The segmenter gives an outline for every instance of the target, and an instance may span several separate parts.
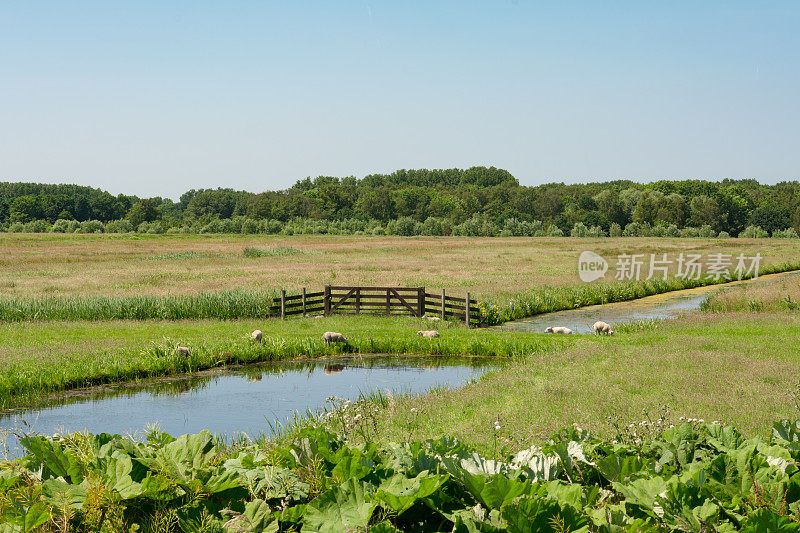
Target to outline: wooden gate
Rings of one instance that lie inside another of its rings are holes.
[[[284,318],[297,314],[308,315],[357,314],[423,316],[435,316],[443,319],[457,319],[465,321],[470,325],[479,325],[482,318],[476,301],[470,298],[470,293],[466,293],[466,298],[448,296],[443,289],[440,294],[427,293],[424,287],[382,287],[360,286],[337,286],[327,285],[322,292],[306,292],[305,287],[301,294],[287,296],[285,291],[281,291],[281,297],[273,299],[268,314]]]

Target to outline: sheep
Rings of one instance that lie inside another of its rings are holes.
[[[434,330],[429,330],[427,331],[419,331],[418,330],[417,335],[426,338],[439,338],[440,336],[439,332]]]
[[[258,330],[254,330],[251,334],[251,336],[252,340],[258,342],[262,342],[262,331]]]
[[[189,347],[181,346],[177,346],[173,352],[177,355],[187,356],[191,355],[191,350]]]
[[[572,330],[566,327],[561,327],[558,326],[554,327],[550,327],[546,328],[545,333],[564,334],[572,334],[573,332]]]
[[[602,321],[596,321],[593,326],[594,333],[597,335],[604,334],[608,335],[612,335],[616,332],[610,328],[612,327],[607,323]]]
[[[341,333],[333,332],[325,332],[322,337],[326,344],[337,343],[341,343],[348,344],[347,340]]]
[[[440,321],[441,319],[441,317],[433,316],[429,316],[427,315],[423,317],[430,321]]]

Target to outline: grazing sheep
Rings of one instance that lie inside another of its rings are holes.
[[[613,336],[614,332],[609,324],[602,321],[598,321],[593,324],[593,329],[596,335],[604,334]]]
[[[433,316],[427,316],[427,315],[423,317],[430,321],[440,321],[441,319],[441,317]]]
[[[191,349],[188,347],[181,346],[177,346],[175,349],[174,353],[177,355],[188,356],[191,354]]]
[[[417,335],[426,338],[439,338],[440,336],[439,332],[434,330],[430,330],[428,331],[419,331],[418,330]]]
[[[251,339],[259,343],[262,342],[262,331],[258,330],[254,330],[251,334]]]
[[[341,333],[333,332],[325,332],[322,337],[326,344],[335,343],[341,343],[348,344],[347,340]]]
[[[550,327],[546,328],[545,333],[564,334],[572,334],[573,332],[572,330],[566,327],[561,327],[558,326],[554,327]]]

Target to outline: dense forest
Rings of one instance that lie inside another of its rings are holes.
[[[795,236],[800,227],[800,183],[793,181],[770,186],[751,180],[723,180],[718,182],[698,180],[660,181],[644,184],[626,180],[570,185],[555,183],[537,186],[523,186],[507,171],[491,167],[475,167],[464,170],[399,170],[390,174],[371,174],[360,179],[323,176],[301,180],[286,190],[255,193],[224,188],[189,190],[176,202],[167,198],[117,195],[86,186],[27,183],[0,183],[0,227],[3,231],[56,232],[228,233],[360,233],[410,235],[571,235],[575,236],[628,235],[677,236]]]

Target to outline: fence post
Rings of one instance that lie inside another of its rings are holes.
[[[361,296],[360,291],[360,287],[356,289],[356,301],[355,305],[356,309],[356,314],[360,314]]]
[[[470,294],[468,291],[466,295],[465,316],[465,321],[468,328],[470,327],[470,312],[471,308],[470,301]]]
[[[324,315],[329,317],[331,307],[330,302],[331,297],[330,293],[331,293],[330,285],[326,285],[324,289],[324,295],[323,299],[324,309]]]
[[[285,321],[285,299],[286,291],[283,289],[281,289],[281,301],[280,305],[281,309],[281,319]]]
[[[446,317],[445,312],[445,297],[446,299],[445,293],[445,289],[441,289],[441,320],[445,320]]]
[[[302,289],[302,314],[305,318],[306,312],[306,289],[304,286]]]
[[[390,313],[390,305],[391,293],[389,288],[387,288],[386,291],[386,314],[389,315]]]
[[[425,291],[425,287],[420,287],[417,292],[418,296],[418,316],[422,318],[425,314],[426,302]]]

